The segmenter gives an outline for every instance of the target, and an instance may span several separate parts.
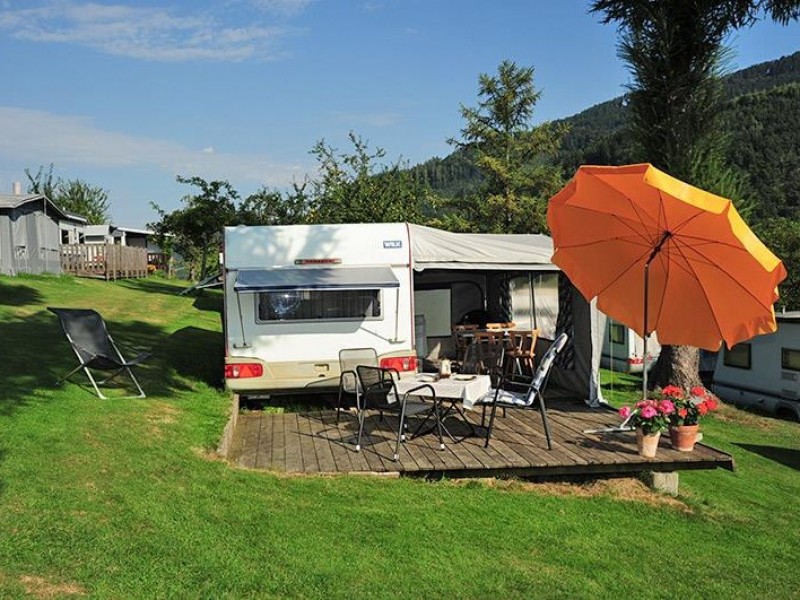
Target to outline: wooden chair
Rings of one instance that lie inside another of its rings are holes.
[[[534,363],[536,342],[539,334],[539,330],[514,330],[509,332],[510,338],[510,345],[507,353],[509,369],[515,373],[532,376],[534,372]]]
[[[485,330],[483,331],[476,331],[474,336],[473,343],[478,344],[496,345],[505,346],[506,335],[503,330]]]
[[[510,321],[508,322],[491,322],[486,324],[486,330],[504,330],[511,329],[515,327],[515,323]]]

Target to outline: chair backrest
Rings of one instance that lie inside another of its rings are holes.
[[[505,349],[502,344],[473,344],[468,347],[465,359],[461,366],[460,373],[486,374],[491,374],[502,371]]]
[[[500,330],[487,330],[475,332],[474,341],[475,344],[504,345],[506,337],[504,331]]]
[[[55,308],[48,306],[48,310],[57,315],[66,336],[72,346],[83,362],[87,362],[96,357],[100,357],[116,363],[120,362],[120,358],[110,339],[104,320],[95,310],[87,309]]]
[[[359,384],[361,389],[360,400],[362,404],[359,409],[379,408],[384,409],[399,407],[398,398],[392,370],[366,365],[357,365],[355,369],[357,374]]]
[[[512,344],[514,352],[516,356],[533,358],[535,352],[536,342],[538,338],[539,330],[535,329],[536,330],[516,330],[509,332],[512,339]]]
[[[557,356],[567,343],[568,335],[562,332],[555,340],[544,355],[533,377],[526,399],[526,404],[532,404],[537,393],[541,393],[546,383],[553,364]]]
[[[358,390],[358,378],[354,375],[357,366],[361,365],[377,367],[378,363],[377,351],[373,348],[348,348],[340,350],[339,357],[340,374],[345,374],[342,378],[342,384],[347,392],[354,393]]]

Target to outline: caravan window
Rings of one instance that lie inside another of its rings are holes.
[[[737,344],[730,349],[724,347],[723,358],[724,365],[738,368],[747,369],[751,369],[751,345],[747,343]]]
[[[614,344],[626,344],[626,328],[623,324],[609,322],[608,330],[609,332],[609,341]]]
[[[258,322],[277,321],[324,320],[359,320],[380,319],[382,314],[380,289],[362,289],[360,290],[301,290],[264,292],[257,295]]]
[[[782,348],[781,355],[782,368],[787,370],[800,371],[800,349]]]

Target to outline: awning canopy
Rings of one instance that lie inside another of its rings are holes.
[[[422,271],[428,269],[505,271],[557,271],[558,267],[551,262],[553,250],[552,240],[548,236],[535,234],[488,234],[454,233],[420,225],[408,224],[411,240],[411,252],[414,271]]]
[[[399,288],[399,282],[389,267],[376,266],[372,267],[303,268],[241,270],[237,273],[234,289],[237,293],[252,293],[270,291],[325,290],[354,290],[384,288]]]

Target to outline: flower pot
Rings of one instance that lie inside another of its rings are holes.
[[[693,450],[697,437],[699,425],[695,424],[693,425],[689,425],[671,426],[669,431],[671,443],[673,448],[680,451],[688,452]]]
[[[636,432],[637,447],[640,456],[647,458],[655,458],[656,453],[661,434],[662,433],[658,432],[651,434],[644,434],[640,427]]]

